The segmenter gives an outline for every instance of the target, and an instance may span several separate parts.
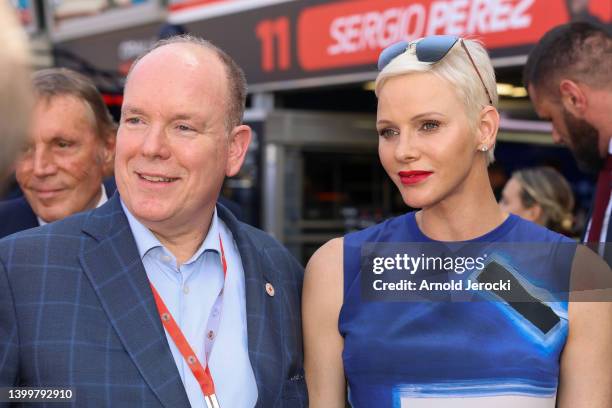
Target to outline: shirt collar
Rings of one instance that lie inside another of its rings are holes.
[[[99,207],[108,201],[108,198],[104,184],[101,184],[101,196],[95,208]],[[48,223],[38,216],[36,216],[38,221],[39,225],[42,226],[47,224]]]
[[[163,248],[167,250],[154,234],[135,217],[128,209],[124,202],[120,199],[121,204],[129,224],[136,243],[141,261],[151,249],[158,247]],[[198,259],[205,251],[210,250],[220,253],[219,228],[219,224],[216,206],[215,208],[210,226],[207,234],[202,244],[194,254],[185,264],[191,263]]]

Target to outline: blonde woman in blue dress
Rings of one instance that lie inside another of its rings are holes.
[[[420,209],[326,243],[312,257],[307,267],[303,291],[303,324],[305,347],[305,368],[311,408],[345,408],[347,392],[353,408],[369,407],[570,408],[612,408],[612,307],[610,303],[565,302],[563,307],[548,309],[551,325],[540,325],[503,302],[430,302],[426,303],[368,302],[361,299],[360,258],[363,243],[400,242],[436,243],[453,241],[517,243],[536,242],[570,245],[571,240],[502,210],[496,201],[487,176],[487,166],[492,160],[499,120],[495,79],[492,65],[484,48],[477,42],[449,36],[432,36],[410,43],[393,45],[381,53],[376,89],[378,99],[377,124],[380,161],[408,207]],[[537,273],[544,288],[556,278],[551,264],[533,265],[517,262],[526,279]]]

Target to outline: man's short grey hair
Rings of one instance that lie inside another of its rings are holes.
[[[97,136],[103,141],[114,138],[116,134],[117,126],[104,101],[102,96],[92,80],[77,72],[66,68],[51,68],[38,71],[32,76],[32,84],[36,100],[51,101],[53,98],[61,96],[72,96],[82,101],[91,112],[94,121],[91,125],[95,128]]]
[[[226,126],[228,131],[242,123],[245,108],[247,91],[247,84],[245,75],[243,71],[235,61],[224,51],[210,42],[201,38],[187,34],[182,34],[157,41],[152,47],[138,57],[132,64],[128,73],[128,80],[131,73],[140,60],[153,51],[161,47],[172,44],[192,44],[213,52],[220,60],[224,66],[227,77],[229,98],[226,118]]]
[[[24,144],[28,129],[32,102],[32,97],[30,85],[30,54],[26,35],[19,23],[9,3],[5,1],[0,1],[0,59],[0,187],[4,186],[3,179],[14,162],[17,154]]]
[[[493,67],[487,52],[480,42],[472,40],[463,39],[475,63],[492,100],[491,105],[486,91],[466,52],[458,41],[440,61],[435,63],[422,62],[418,60],[413,47],[392,60],[378,75],[375,88],[377,96],[387,79],[398,76],[421,72],[429,72],[447,82],[455,91],[460,100],[464,105],[466,114],[472,130],[476,129],[482,108],[488,105],[497,106],[498,100],[495,75]],[[494,159],[494,147],[487,151],[487,163],[491,163]]]

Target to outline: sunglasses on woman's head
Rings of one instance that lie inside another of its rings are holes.
[[[401,41],[390,46],[384,49],[381,53],[378,60],[378,70],[382,71],[393,59],[407,51],[411,46],[415,47],[416,56],[419,61],[429,63],[436,63],[443,59],[458,40],[465,51],[481,82],[484,88],[491,105],[493,104],[491,96],[479,71],[469,51],[462,38],[449,35],[432,35],[413,42]]]

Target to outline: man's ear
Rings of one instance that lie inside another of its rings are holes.
[[[481,110],[478,125],[478,140],[477,151],[486,146],[490,150],[494,147],[499,126],[500,118],[498,111],[495,107],[488,105]]]
[[[240,125],[233,128],[229,136],[229,143],[228,158],[225,172],[227,177],[231,177],[237,174],[242,166],[252,137],[252,132],[250,127],[246,125]]]
[[[587,97],[582,87],[574,81],[567,79],[562,79],[559,85],[559,90],[562,104],[567,111],[577,118],[583,118],[587,107]]]

